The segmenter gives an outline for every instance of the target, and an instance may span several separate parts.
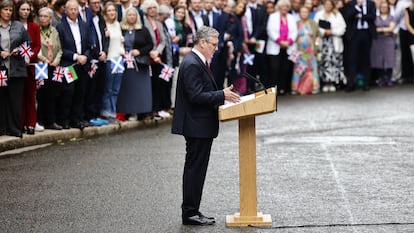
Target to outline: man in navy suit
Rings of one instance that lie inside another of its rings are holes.
[[[183,181],[182,223],[185,225],[211,225],[215,223],[214,218],[204,216],[199,210],[205,178],[207,170],[213,138],[217,137],[219,128],[218,111],[219,105],[223,104],[225,100],[232,102],[236,102],[240,100],[240,96],[232,91],[232,86],[221,90],[218,89],[213,76],[209,68],[209,62],[217,49],[219,33],[215,29],[205,26],[201,26],[195,35],[194,41],[195,45],[191,53],[186,56],[181,63],[178,76],[175,108],[172,125],[172,133],[183,135],[186,141],[186,156],[184,168]]]
[[[364,83],[363,90],[369,90],[370,74],[370,53],[372,41],[376,36],[376,27],[375,23],[376,15],[376,10],[375,3],[370,0],[353,0],[347,4],[344,13],[344,17],[347,26],[345,36],[347,40],[347,48],[348,52],[347,63],[347,87],[346,91],[349,92],[355,90],[356,84],[356,77],[359,70],[362,75]]]
[[[109,35],[106,35],[106,24],[103,17],[100,14],[100,8],[101,0],[88,0],[89,9],[92,11],[92,17],[89,24],[91,40],[91,59],[93,59],[93,63],[97,65],[96,72],[88,79],[85,112],[85,119],[91,124],[97,126],[109,123],[101,118],[100,120],[102,101],[106,76],[106,62],[109,43]]]
[[[257,0],[248,0],[246,7],[245,15],[246,23],[248,34],[248,40],[246,41],[250,53],[255,54],[255,59],[253,65],[247,65],[247,73],[248,73],[256,77],[262,72],[265,70],[260,70],[260,63],[264,63],[264,59],[262,55],[257,53],[255,49],[257,39],[261,39],[262,36],[266,27],[266,20],[267,16],[265,8],[263,5],[257,3]],[[255,91],[255,82],[248,80],[248,87],[249,91]],[[266,80],[263,80],[263,76],[259,78],[266,83]]]
[[[62,22],[57,26],[63,54],[61,60],[61,66],[66,67],[76,64],[74,66],[78,78],[79,79],[65,85],[62,102],[62,109],[60,109],[58,118],[59,123],[65,128],[69,128],[69,123],[72,128],[77,128],[82,129],[87,126],[84,121],[84,101],[88,76],[89,62],[91,43],[89,29],[90,31],[89,25],[78,19],[79,8],[77,0],[69,0],[66,4],[65,10],[67,14],[62,18]]]

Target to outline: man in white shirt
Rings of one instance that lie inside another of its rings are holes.
[[[61,103],[61,108],[58,112],[58,124],[62,125],[62,127],[68,129],[69,127],[82,129],[87,126],[84,120],[84,107],[87,79],[88,79],[89,59],[91,55],[91,42],[88,23],[87,24],[78,18],[79,10],[79,6],[77,0],[69,0],[66,4],[65,10],[66,14],[63,18],[61,24],[57,25],[57,29],[63,52],[61,62],[61,66],[66,67],[73,66],[76,72],[78,79],[71,82],[65,82]]]

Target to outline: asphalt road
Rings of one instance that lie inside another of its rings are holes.
[[[284,96],[278,98],[278,112],[257,117],[257,164],[258,210],[272,216],[273,228],[225,228],[225,216],[239,211],[238,131],[236,122],[221,123],[220,136],[214,141],[201,209],[204,214],[216,217],[217,225],[207,227],[190,227],[181,225],[180,211],[181,197],[181,178],[184,160],[185,147],[183,137],[170,134],[170,123],[114,135],[57,144],[0,158],[0,232],[22,233],[27,232],[100,232],[143,232],[147,233],[178,232],[279,232],[390,233],[413,233],[414,227],[414,85],[407,85],[364,92],[324,94],[309,96]]]

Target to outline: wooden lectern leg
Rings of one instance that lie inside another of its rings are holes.
[[[257,198],[256,175],[256,140],[255,117],[249,117],[251,118],[239,119],[239,155],[240,189],[240,212],[233,215],[228,215],[226,218],[226,226],[245,226],[249,225],[262,226],[272,226],[271,216],[262,214],[257,212]]]

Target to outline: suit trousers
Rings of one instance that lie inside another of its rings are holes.
[[[352,38],[348,42],[347,47],[348,45],[348,58],[347,63],[348,67],[347,71],[349,72],[347,76],[348,80],[347,84],[348,88],[356,88],[356,78],[358,71],[363,75],[364,81],[364,86],[369,86],[370,82],[370,69],[371,71],[370,62],[370,54],[372,39],[368,29],[363,30],[357,30]]]
[[[22,125],[21,121],[22,115],[22,104],[25,81],[26,78],[20,77],[9,77],[6,87],[0,87],[0,99],[1,97],[0,106],[0,134],[14,135],[14,136],[18,135],[22,133]]]
[[[102,108],[102,101],[104,93],[106,78],[106,62],[98,62],[97,64],[98,68],[97,68],[96,72],[91,79],[88,74],[87,79],[87,89],[85,99],[85,119],[88,120],[100,117]]]
[[[183,179],[183,202],[181,207],[182,209],[182,217],[185,218],[193,216],[199,214],[199,210],[202,194],[205,179],[210,155],[213,138],[199,138],[185,137],[186,143],[186,156],[184,168]]]
[[[414,72],[412,58],[410,47],[411,46],[409,45],[413,43],[412,38],[413,36],[406,30],[400,29],[399,32],[400,45],[401,53],[401,78],[405,81],[409,81],[413,79],[414,77]]]

